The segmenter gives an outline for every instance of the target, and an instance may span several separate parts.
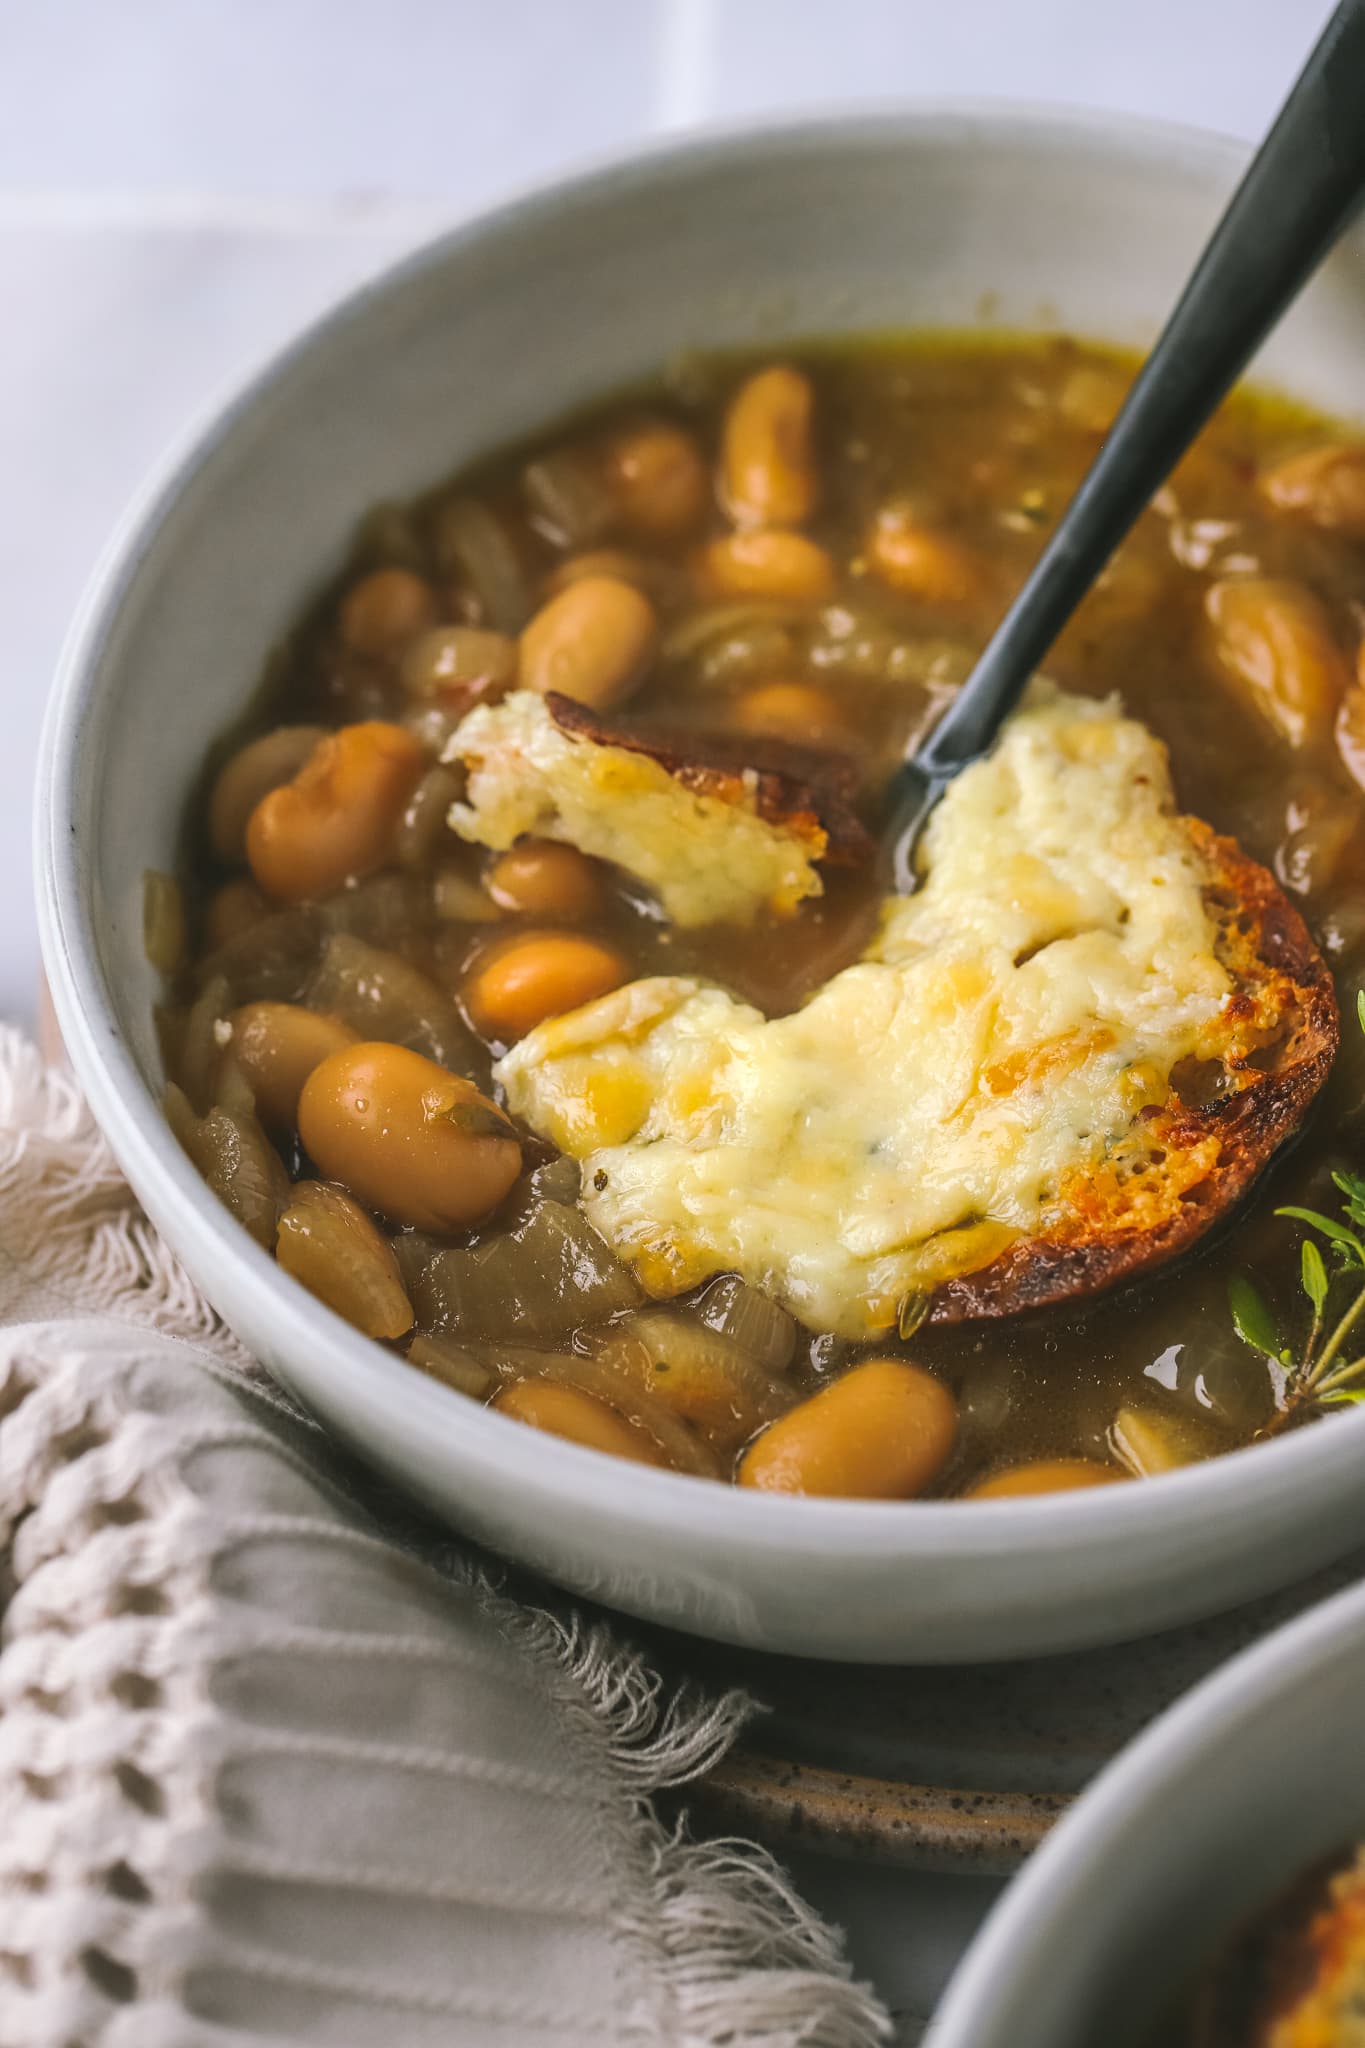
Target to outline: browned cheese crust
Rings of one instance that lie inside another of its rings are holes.
[[[1063,1184],[1047,1226],[978,1271],[949,1280],[936,1290],[927,1319],[942,1324],[1017,1313],[1104,1291],[1186,1251],[1242,1198],[1280,1145],[1295,1131],[1329,1072],[1340,1038],[1339,1011],[1330,974],[1302,919],[1264,868],[1198,818],[1186,818],[1186,829],[1209,869],[1205,901],[1218,929],[1217,955],[1235,983],[1216,1069],[1187,1079],[1190,1101],[1174,1091],[1165,1103],[1141,1112],[1130,1141],[1097,1172],[1077,1173]]]
[[[811,859],[836,866],[856,866],[873,858],[876,846],[853,806],[858,781],[851,765],[825,753],[766,738],[646,731],[610,723],[589,707],[553,691],[546,696],[547,708],[559,729],[574,738],[643,755],[659,764],[674,781],[694,794],[735,805],[751,802],[759,818],[805,842]]]

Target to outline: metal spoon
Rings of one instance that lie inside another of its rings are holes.
[[[1365,0],[1341,1],[1224,214],[1096,458],[1023,586],[956,699],[919,752],[902,764],[890,784],[889,844],[897,892],[916,889],[915,848],[926,821],[952,779],[986,753],[1036,668],[1121,540],[1365,198]]]

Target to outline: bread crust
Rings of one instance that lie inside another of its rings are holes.
[[[944,1281],[934,1292],[926,1319],[938,1325],[1001,1317],[1091,1296],[1138,1277],[1188,1250],[1242,1199],[1280,1146],[1295,1132],[1330,1070],[1341,1037],[1339,1011],[1331,976],[1302,919],[1267,870],[1201,820],[1182,820],[1209,874],[1204,899],[1218,931],[1217,953],[1235,986],[1223,1012],[1224,1042],[1209,1049],[1222,1065],[1222,1085],[1204,1104],[1183,1101],[1178,1093],[1138,1116],[1131,1149],[1099,1175],[1078,1172],[1059,1188],[1053,1212],[1042,1229],[1014,1243],[988,1266]]]
[[[749,801],[762,821],[793,834],[807,846],[811,860],[835,866],[857,866],[873,858],[877,846],[853,806],[858,781],[852,765],[827,753],[768,738],[639,730],[612,723],[577,701],[551,691],[545,701],[557,728],[574,738],[647,756],[691,793],[738,805]]]

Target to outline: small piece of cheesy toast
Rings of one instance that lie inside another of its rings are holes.
[[[1350,1864],[1329,1873],[1319,1867],[1306,1871],[1283,1893],[1239,1929],[1200,1981],[1190,2031],[1180,2036],[1195,2048],[1232,2044],[1234,2048],[1365,2048],[1365,1852],[1357,1850]]]
[[[865,1338],[894,1326],[903,1302],[927,1294],[935,1321],[997,1314],[1093,1292],[1185,1248],[1240,1195],[1302,1114],[1334,1055],[1339,1025],[1331,980],[1301,921],[1266,873],[1200,821],[1175,813],[1164,747],[1117,707],[1042,689],[1007,724],[993,753],[954,782],[927,828],[921,891],[885,902],[880,930],[862,960],[832,977],[796,1014],[770,1020],[720,987],[677,976],[637,982],[532,1031],[494,1069],[514,1112],[584,1166],[585,1211],[654,1296],[671,1296],[718,1272],[737,1272],[817,1330]]]
[[[603,724],[592,712],[566,698],[522,691],[471,712],[454,732],[443,757],[468,769],[467,799],[452,806],[448,822],[462,838],[501,851],[525,834],[559,840],[626,870],[653,890],[670,920],[681,926],[751,922],[762,910],[787,915],[806,897],[821,894],[820,861],[865,859],[872,849],[848,802],[842,770],[797,751],[748,742],[743,753],[715,741],[656,738]]]

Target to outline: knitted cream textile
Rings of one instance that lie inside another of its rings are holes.
[[[270,1390],[139,1213],[77,1095],[17,1034],[0,1029],[0,1871],[0,2048],[439,2048],[579,2043],[864,2044],[882,2037],[886,2018],[762,1851],[664,1831],[647,1795],[706,1769],[734,1736],[743,1702],[662,1701],[650,1672],[611,1635],[513,1605],[454,1556],[372,1520],[314,1428]]]

